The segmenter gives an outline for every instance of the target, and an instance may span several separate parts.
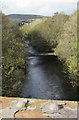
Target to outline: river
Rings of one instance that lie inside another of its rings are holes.
[[[69,83],[69,79],[64,75],[63,71],[63,67],[61,63],[57,58],[58,57],[52,56],[31,56],[29,57],[28,58],[28,73],[26,79],[22,82],[21,91],[20,97],[27,98],[25,97],[29,98],[44,99],[62,100],[77,100],[77,93],[76,88],[72,87]],[[28,47],[28,52],[31,53],[36,53],[37,51],[30,46],[25,46]]]

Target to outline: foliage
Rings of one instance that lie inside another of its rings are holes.
[[[27,64],[26,63],[26,55],[24,49],[24,44],[22,38],[23,37],[21,32],[16,24],[15,24],[10,20],[6,17],[4,16],[6,15],[2,14],[2,23],[3,21],[2,30],[2,34],[3,32],[2,37],[2,80],[3,78],[2,83],[3,83],[2,86],[2,95],[5,96],[17,96],[19,91],[20,84],[21,82],[24,78],[25,73]]]
[[[25,30],[27,31],[28,37],[32,45],[33,46],[40,51],[44,51],[43,52],[52,50],[53,52],[54,50],[55,55],[58,56],[59,59],[64,62],[64,67],[65,65],[64,71],[69,77],[71,80],[71,82],[73,86],[78,85],[79,73],[78,71],[79,67],[78,69],[79,61],[79,56],[77,47],[78,43],[77,45],[77,40],[79,37],[77,35],[77,30],[78,32],[77,28],[78,28],[77,25],[77,16],[76,11],[73,15],[69,16],[66,15],[62,13],[58,14],[60,13],[55,13],[53,17],[42,20],[40,23],[35,24],[32,28],[30,26],[29,30],[26,26]]]
[[[70,79],[73,80],[70,82],[74,85],[73,86],[78,84],[77,81],[79,77],[78,68],[77,64],[78,65],[79,64],[77,60],[77,15],[76,13],[74,14],[71,16],[70,16],[69,20],[65,23],[63,32],[62,33],[60,37],[59,38],[58,46],[56,47],[55,52],[55,53],[60,59],[61,60],[65,61],[66,70],[68,71]]]
[[[31,40],[31,44],[35,47],[39,49],[39,51],[51,51],[52,49],[52,52],[57,45],[58,43],[58,37],[61,33],[62,29],[63,31],[63,26],[65,22],[66,22],[69,17],[68,16],[63,14],[64,13],[59,13],[61,14],[56,14],[52,17],[47,19],[45,19],[40,23],[36,25],[30,30],[29,29],[28,36],[30,36]]]

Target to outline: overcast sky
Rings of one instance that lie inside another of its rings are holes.
[[[50,16],[54,14],[54,12],[62,12],[62,11],[67,14],[72,14],[77,8],[77,1],[79,0],[0,0],[0,9],[1,9],[3,13],[8,14],[35,14],[44,15],[48,15]]]

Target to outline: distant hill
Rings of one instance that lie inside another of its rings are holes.
[[[19,23],[17,22],[28,21],[35,19],[46,18],[47,18],[47,16],[35,15],[29,14],[23,15],[25,14],[10,14],[6,16],[8,17],[13,20],[13,21]]]

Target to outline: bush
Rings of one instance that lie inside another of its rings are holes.
[[[2,54],[3,52],[2,56],[3,60],[2,58],[2,84],[3,82],[2,87],[2,95],[5,96],[18,96],[19,87],[21,82],[24,78],[25,73],[27,64],[26,61],[26,54],[24,48],[24,44],[22,38],[23,37],[21,32],[16,24],[15,24],[2,14],[3,25],[2,26],[3,29],[2,30]]]
[[[40,23],[36,24],[33,28],[28,31],[28,36],[30,36],[31,40],[30,38],[31,43],[34,47],[39,49],[39,51],[53,51],[56,46],[57,46],[58,42],[58,37],[61,33],[62,29],[63,31],[63,26],[66,21],[67,21],[69,17],[68,16],[63,14],[63,13],[59,14],[55,14],[53,17],[46,19],[45,19]]]
[[[63,32],[62,33],[59,39],[59,41],[58,45],[55,50],[55,54],[61,59],[59,60],[63,60],[65,62],[66,70],[67,70],[69,74],[69,78],[73,81],[70,82],[74,85],[72,86],[77,85],[77,81],[79,76],[78,72],[77,63],[78,62],[77,59],[77,15],[76,13],[74,14],[71,16],[70,16],[69,20],[65,23]]]

